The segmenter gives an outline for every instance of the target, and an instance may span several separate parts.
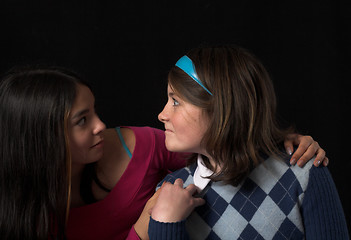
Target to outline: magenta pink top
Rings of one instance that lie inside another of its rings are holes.
[[[106,198],[95,203],[76,208],[71,209],[68,221],[67,232],[67,238],[70,240],[76,239],[83,240],[94,240],[139,239],[134,230],[133,226],[139,217],[148,199],[154,194],[156,184],[164,177],[167,172],[181,168],[185,166],[185,161],[183,156],[179,154],[170,152],[166,150],[164,132],[160,130],[148,127],[127,127],[133,130],[136,140],[134,151],[129,164],[121,178]]]

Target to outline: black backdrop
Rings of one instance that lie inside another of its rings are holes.
[[[156,117],[161,110],[166,99],[166,77],[168,69],[188,50],[203,43],[235,43],[252,50],[263,62],[272,76],[278,97],[278,112],[286,124],[294,124],[300,133],[312,135],[326,151],[331,161],[329,168],[333,176],[341,198],[349,226],[351,217],[350,178],[351,162],[348,152],[350,148],[349,136],[350,132],[348,117],[351,103],[349,95],[351,58],[351,9],[345,0],[310,0],[282,1],[238,0],[138,1],[107,1],[99,0],[71,1],[45,0],[40,1],[0,0],[0,73],[15,65],[33,63],[49,63],[71,68],[81,73],[92,83],[97,99],[97,107],[101,117],[109,127],[120,125],[146,125],[162,128]]]

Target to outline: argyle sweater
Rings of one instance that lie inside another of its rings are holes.
[[[149,230],[150,239],[156,240],[161,239],[209,239],[319,239],[349,239],[343,210],[331,175],[326,167],[314,167],[311,160],[302,168],[290,165],[287,160],[278,160],[271,157],[255,168],[247,178],[238,186],[225,185],[221,182],[210,182],[201,194],[206,201],[205,205],[197,208],[186,221],[175,223],[161,223],[150,219]],[[173,182],[180,177],[184,182],[184,187],[194,182],[194,173],[198,165],[196,164],[169,174],[163,181]]]

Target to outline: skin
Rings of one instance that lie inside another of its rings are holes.
[[[94,162],[103,157],[103,145],[104,143],[102,135],[103,130],[105,130],[105,125],[96,114],[94,108],[95,101],[93,96],[88,87],[82,85],[78,85],[77,90],[77,96],[72,106],[69,123],[69,134],[70,146],[72,157],[72,163],[75,169],[88,163]]]
[[[80,186],[82,173],[85,165],[93,162],[97,162],[96,169],[97,175],[101,182],[108,188],[112,189],[117,183],[126,169],[130,161],[130,158],[124,149],[115,130],[113,129],[106,129],[105,124],[100,120],[95,111],[95,99],[90,89],[82,85],[77,85],[77,96],[73,104],[69,118],[69,140],[72,157],[71,202],[71,208],[84,206],[85,204],[80,195]],[[150,214],[149,211],[153,206],[159,194],[155,194],[148,202],[145,207],[134,227],[137,234],[143,239],[148,239],[147,228]],[[127,128],[122,128],[121,133],[130,152],[134,152],[135,142],[135,137],[133,131]],[[92,192],[94,196],[98,201],[104,199],[109,193],[104,191],[93,182],[92,187]]]
[[[166,139],[165,140],[166,146],[169,151],[184,152],[192,152],[204,155],[208,157],[212,165],[215,167],[214,162],[207,153],[205,148],[200,144],[208,125],[208,117],[202,109],[185,101],[173,91],[169,84],[167,89],[168,101],[163,110],[158,117],[163,124],[164,122]],[[195,207],[204,204],[200,199],[192,196],[196,191],[196,186],[192,184],[183,189],[183,183],[181,179],[177,179],[174,184],[167,183],[162,186],[160,195],[152,211],[152,218],[157,221],[164,222],[175,222],[180,221],[188,217]],[[292,157],[292,162],[294,165],[299,158],[298,165],[301,166],[317,152],[317,158],[314,163],[317,167],[321,163],[321,159],[325,158],[325,152],[318,150],[319,146],[317,142],[314,146],[306,151],[306,155],[311,154],[310,156],[304,156],[304,158],[300,158],[301,151],[299,149]],[[290,143],[284,142],[288,153],[291,152],[292,146],[300,140],[307,140],[300,143],[304,146],[309,146],[307,142],[314,140],[310,137],[304,139],[292,134],[288,136]],[[327,158],[323,164],[326,166],[329,163]]]
[[[205,204],[205,200],[201,198],[194,198],[193,196],[197,191],[197,187],[193,184],[191,184],[185,188],[183,188],[183,181],[180,179],[176,179],[174,184],[169,183],[165,183],[159,191],[159,198],[162,201],[158,201],[152,211],[152,218],[160,222],[177,222],[183,219],[186,219],[195,208],[204,204]],[[173,204],[168,204],[171,202]],[[180,207],[173,207],[178,206]]]
[[[207,154],[201,146],[201,141],[205,132],[208,127],[208,119],[207,115],[203,113],[202,109],[199,108],[182,100],[172,89],[169,85],[167,88],[169,99],[163,110],[159,115],[159,119],[165,124],[165,132],[166,138],[165,143],[168,150],[174,152],[198,152],[203,154]]]
[[[105,125],[96,114],[95,109],[95,99],[92,93],[88,87],[82,85],[78,85],[77,90],[77,96],[73,104],[69,118],[69,134],[70,146],[72,157],[72,192],[71,207],[77,207],[85,205],[81,198],[79,189],[80,185],[82,172],[87,163],[97,162],[97,174],[99,179],[109,188],[113,188],[120,178],[125,170],[130,160],[118,138],[117,133],[112,129],[106,129]],[[127,129],[121,129],[122,134],[125,138],[127,145],[132,152],[134,150],[135,140],[134,136],[131,130]],[[95,197],[99,200],[104,199],[108,194],[93,183],[92,190]]]
[[[96,169],[99,180],[107,187],[112,189],[119,180],[128,166],[130,159],[119,140],[117,133],[114,129],[106,129],[104,123],[100,120],[95,111],[95,99],[92,93],[88,87],[81,85],[77,85],[77,96],[73,104],[69,118],[69,139],[72,156],[72,165],[71,208],[77,207],[85,205],[80,195],[80,186],[82,171],[87,163],[97,162]],[[162,189],[166,189],[163,193],[159,190],[147,203],[137,222],[134,225],[135,230],[141,239],[148,239],[147,228],[151,211],[157,200],[158,195],[162,193],[164,196],[166,193],[173,194],[166,190],[175,186],[167,183]],[[197,142],[203,134],[203,129],[206,129],[206,125],[198,125],[198,123],[202,124],[204,119],[201,113],[189,105],[183,113],[178,115],[180,122],[183,118],[186,124],[195,123],[192,127],[192,134],[197,136]],[[188,148],[181,144],[184,141],[189,141],[185,138],[169,141],[166,145],[175,150],[202,151],[198,148],[199,142],[188,146]],[[133,153],[135,145],[135,137],[133,131],[127,128],[121,128],[121,132],[128,148]],[[292,136],[288,145],[292,146],[294,142],[300,140],[302,145],[305,141],[304,149],[310,149],[313,145],[312,153],[316,152],[315,148],[317,148],[312,138],[303,137],[296,140],[296,136]],[[102,191],[93,181],[92,190],[93,194],[97,200],[103,200],[108,194],[108,192]],[[171,139],[174,134],[175,129],[170,126],[169,130],[166,134],[166,139]],[[190,208],[202,204],[201,200],[196,202],[190,202]],[[192,117],[196,111],[200,114],[196,120]],[[182,183],[177,182],[178,191],[182,189]],[[191,187],[188,191],[192,197],[193,188]],[[175,113],[180,111],[175,109]],[[321,154],[324,150],[319,150]]]

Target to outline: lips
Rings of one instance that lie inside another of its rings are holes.
[[[103,140],[101,140],[89,148],[92,148],[100,146],[104,145],[103,144]]]
[[[165,129],[165,133],[166,132],[172,133],[173,131],[169,129]]]

